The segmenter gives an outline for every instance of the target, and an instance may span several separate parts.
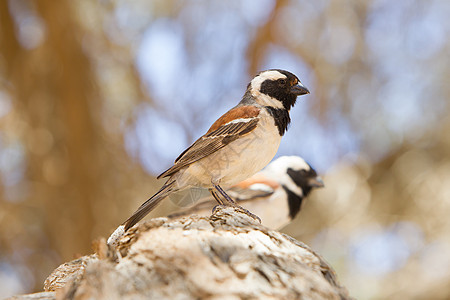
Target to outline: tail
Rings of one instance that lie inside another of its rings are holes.
[[[143,218],[151,211],[164,199],[172,192],[175,190],[174,185],[175,181],[168,182],[171,180],[168,180],[162,187],[158,192],[145,202],[134,212],[132,216],[127,219],[123,224],[125,226],[124,229],[126,231],[133,226]]]

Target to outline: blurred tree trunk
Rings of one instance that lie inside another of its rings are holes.
[[[89,105],[96,105],[95,101],[87,102],[99,97],[93,82],[92,70],[88,59],[81,49],[83,36],[72,17],[70,5],[67,1],[55,1],[48,0],[37,2],[40,14],[46,21],[48,33],[47,45],[52,49],[46,52],[52,55],[46,62],[54,66],[47,75],[50,83],[56,87],[51,89],[55,93],[49,96],[53,98],[54,108],[60,112],[62,129],[64,133],[63,148],[67,149],[67,159],[68,169],[67,180],[61,194],[60,203],[51,203],[48,208],[49,215],[58,218],[54,221],[48,220],[51,225],[64,223],[66,217],[80,221],[74,223],[79,225],[75,228],[71,228],[65,233],[78,237],[77,240],[58,246],[66,248],[61,252],[68,256],[75,249],[86,253],[90,246],[91,234],[94,223],[91,204],[95,201],[97,181],[101,181],[101,176],[98,176],[97,151],[97,143],[98,137],[90,111]],[[58,206],[63,213],[62,217],[53,209]],[[66,197],[67,193],[63,190],[71,193]],[[59,229],[58,231],[53,234],[60,234]]]
[[[45,24],[46,35],[42,45],[35,49],[28,50],[21,46],[16,37],[13,18],[8,12],[8,1],[1,1],[1,17],[2,53],[5,59],[7,73],[5,77],[9,79],[12,87],[9,92],[13,95],[22,118],[31,125],[30,132],[24,132],[27,146],[27,176],[31,184],[29,204],[39,211],[44,211],[44,221],[53,246],[65,258],[72,257],[76,253],[89,251],[91,238],[91,233],[94,222],[91,205],[96,196],[96,186],[101,179],[98,175],[96,161],[98,136],[89,111],[96,103],[98,96],[92,77],[90,64],[81,47],[81,40],[83,36],[73,18],[73,12],[68,1],[58,1],[43,0],[35,2],[37,9]],[[54,147],[49,147],[49,152],[39,150],[43,143],[52,143]],[[63,232],[73,238],[67,241],[58,238]],[[46,195],[45,201],[36,201],[42,195]],[[72,219],[77,226],[67,226]]]

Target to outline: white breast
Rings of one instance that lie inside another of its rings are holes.
[[[260,120],[257,127],[253,131],[234,141],[218,151],[202,159],[191,165],[181,173],[177,180],[181,186],[186,185],[208,187],[214,182],[225,188],[238,183],[246,179],[262,169],[270,162],[277,152],[281,139],[277,128],[272,117],[264,110],[260,114]]]

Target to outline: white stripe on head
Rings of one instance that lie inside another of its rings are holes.
[[[283,79],[281,78],[287,79],[287,76],[275,70],[267,70],[269,71],[264,71],[258,74],[251,82],[251,86],[252,90],[256,90],[260,91],[261,85],[265,80],[274,80]]]
[[[283,172],[287,172],[287,169],[290,168],[296,171],[299,171],[303,169],[307,171],[311,170],[311,166],[302,158],[298,156],[281,156],[275,160],[267,166],[276,169],[282,170]]]
[[[267,70],[269,71],[264,71],[258,74],[251,82],[251,92],[252,96],[256,99],[257,103],[264,106],[268,106],[282,109],[284,107],[282,102],[274,98],[260,92],[261,86],[264,81],[269,80],[287,79],[287,76],[275,70]]]

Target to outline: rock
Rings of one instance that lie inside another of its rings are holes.
[[[317,254],[307,246],[284,234],[268,229],[246,215],[231,208],[218,208],[210,218],[193,215],[175,220],[164,218],[153,219],[132,228],[120,238],[116,247],[108,246],[104,240],[97,247],[97,254],[85,257],[60,266],[50,275],[45,284],[45,291],[57,291],[55,299],[229,299],[251,299],[255,298],[276,299],[351,299],[346,290],[339,284],[331,267]]]

